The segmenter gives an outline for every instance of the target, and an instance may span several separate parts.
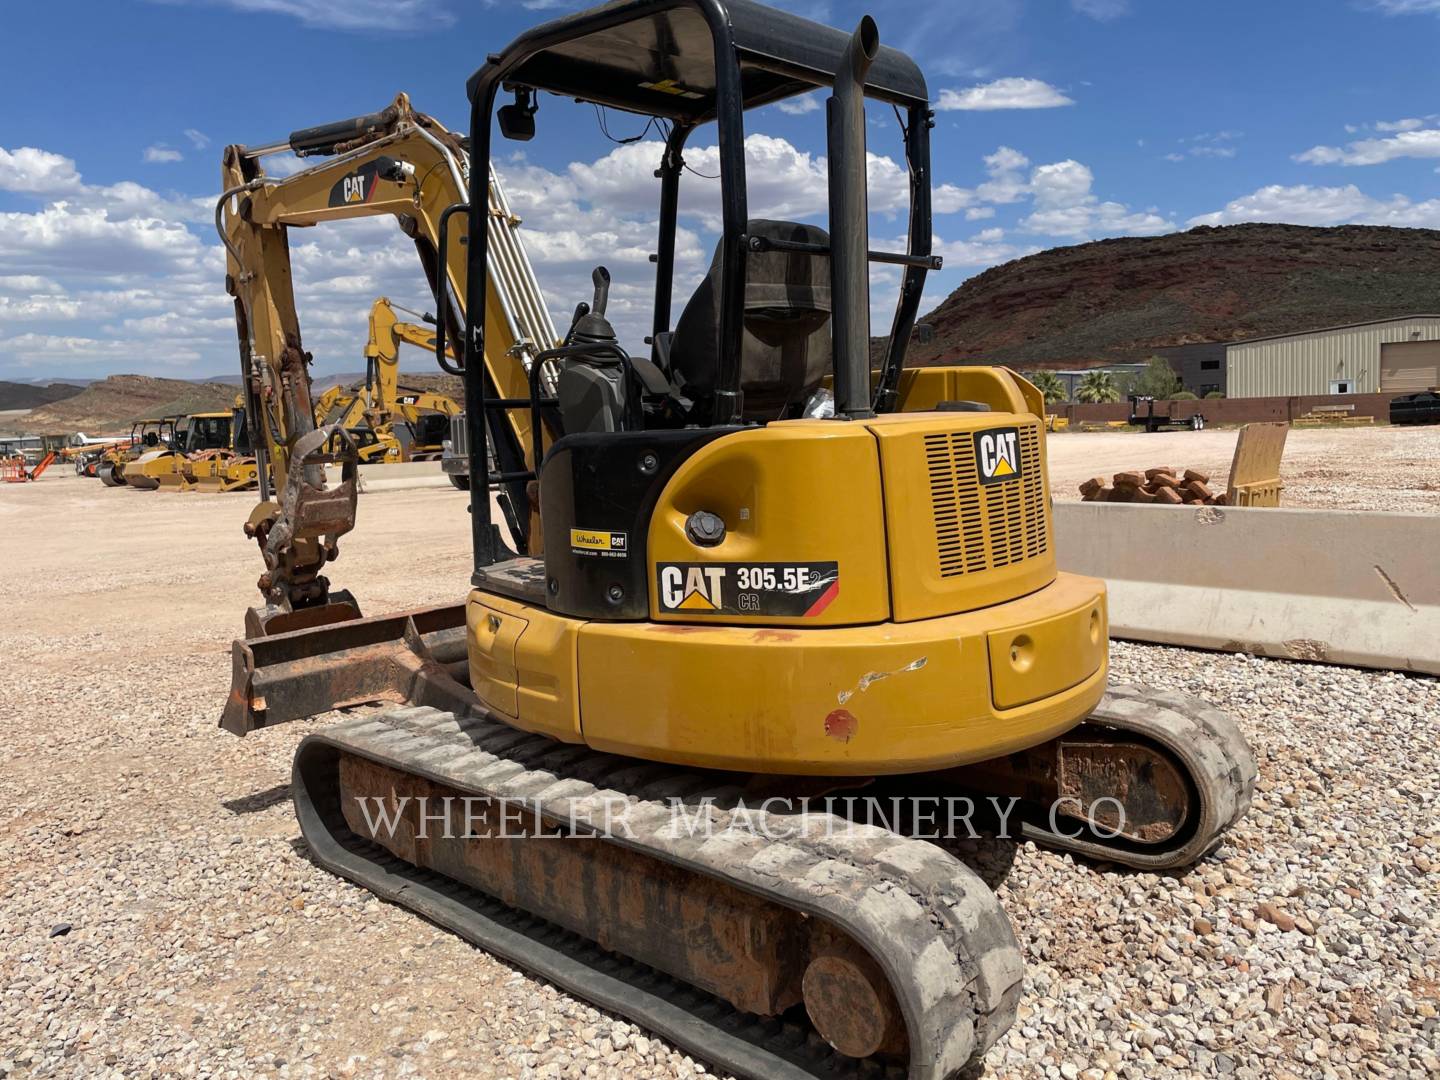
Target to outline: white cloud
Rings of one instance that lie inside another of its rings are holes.
[[[1407,118],[1393,121],[1377,121],[1374,126],[1378,131],[1395,132],[1403,132],[1416,130],[1425,127],[1425,120],[1418,118]],[[1346,130],[1353,130],[1348,124]]]
[[[197,150],[201,150],[205,149],[210,145],[211,141],[210,137],[198,130],[193,128],[186,128],[183,133]]]
[[[151,217],[113,217],[105,207],[77,206],[62,200],[33,213],[12,212],[0,213],[0,271],[55,273],[92,277],[136,273],[178,273],[196,270],[205,256],[205,248],[183,223]]]
[[[1380,164],[1403,158],[1440,158],[1440,128],[1416,129],[1381,128],[1381,130],[1395,130],[1397,134],[1384,138],[1368,138],[1349,143],[1345,148],[1319,145],[1294,156],[1295,161],[1312,164],[1338,164],[1348,166],[1360,166]]]
[[[413,31],[418,27],[432,28],[450,26],[455,20],[444,0],[157,0],[166,4],[203,3],[208,5],[228,7],[243,13],[265,13],[291,16],[307,26],[324,29]]]
[[[1017,202],[1028,193],[1028,182],[1022,172],[1031,163],[1024,154],[1010,147],[1002,145],[994,152],[983,159],[989,179],[976,188],[976,195],[986,203],[1007,204]]]
[[[1399,193],[1386,199],[1377,199],[1363,193],[1354,185],[1334,187],[1268,185],[1230,202],[1221,210],[1191,218],[1189,225],[1218,225],[1259,221],[1324,226],[1352,223],[1416,227],[1440,227],[1440,198],[1417,203]]]
[[[1232,141],[1242,138],[1245,133],[1226,129],[1213,132],[1205,132],[1181,138],[1176,141],[1182,144],[1191,144],[1208,143],[1212,144]]]
[[[41,291],[54,290],[59,290],[59,284],[51,278],[27,274],[25,275],[0,275],[0,291],[21,290]]]
[[[994,207],[990,206],[975,206],[966,210],[965,214],[966,220],[981,220],[993,218],[996,212]]]
[[[1061,206],[1072,206],[1084,201],[1089,195],[1093,182],[1093,173],[1088,167],[1074,160],[1066,160],[1061,162],[1042,165],[1033,170],[1030,188],[1037,207],[1043,209]]]
[[[1087,166],[1073,160],[1038,166],[1032,173],[1029,187],[1034,199],[1035,210],[1020,222],[1024,231],[1046,235],[1080,239],[1109,234],[1152,235],[1174,230],[1175,223],[1152,209],[1137,212],[1120,203],[1100,200],[1092,193],[1093,173]]]
[[[1099,21],[1109,21],[1129,13],[1130,7],[1129,0],[1071,0],[1071,6],[1077,11]]]
[[[24,194],[53,195],[77,192],[84,188],[73,159],[34,147],[20,147],[12,152],[0,147],[0,190]]]
[[[1370,6],[1388,15],[1431,14],[1440,12],[1440,0],[1370,0]]]
[[[302,158],[288,150],[272,155],[268,155],[263,158],[263,168],[266,175],[278,177],[288,177],[313,166],[323,159],[308,159]]]
[[[160,145],[153,145],[146,148],[143,155],[143,160],[147,163],[173,163],[183,160],[183,155],[177,150]]]
[[[96,374],[181,367],[189,374],[209,374],[235,367],[233,308],[223,289],[224,257],[206,222],[212,199],[166,198],[129,180],[106,186],[86,185],[70,159],[35,148],[0,152],[6,186],[40,200],[37,209],[0,213],[0,367]],[[431,306],[414,251],[390,220],[363,222],[372,232],[341,222],[295,233],[292,257],[306,346],[316,352],[319,370],[360,370],[368,306],[377,294],[409,299],[413,306]],[[363,290],[345,304],[344,289]]]
[[[72,208],[103,207],[112,221],[141,216],[172,219],[194,223],[208,220],[214,203],[208,199],[197,200],[163,196],[151,189],[130,181],[100,186],[85,184],[72,159],[49,151],[32,147],[21,147],[11,151],[0,146],[0,190],[45,199],[64,198]]]
[[[1215,132],[1206,132],[1181,138],[1176,140],[1185,150],[1163,154],[1163,160],[1174,162],[1184,161],[1185,157],[1227,159],[1237,157],[1237,148],[1230,144],[1243,137],[1243,132],[1223,130]]]
[[[935,108],[941,111],[978,111],[1020,109],[1039,109],[1073,105],[1073,100],[1046,82],[1032,78],[1006,77],[961,90],[943,89]]]
[[[997,228],[983,230],[966,240],[944,241],[936,236],[931,244],[933,252],[944,257],[948,269],[964,268],[969,269],[982,268],[995,265],[1026,254],[1029,250],[1006,241],[1004,230]]]
[[[777,103],[776,107],[782,112],[791,115],[802,115],[818,111],[821,107],[820,97],[815,92],[801,96],[786,98]]]

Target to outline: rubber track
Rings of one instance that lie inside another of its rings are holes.
[[[1139,869],[1155,871],[1189,865],[1211,851],[1224,833],[1249,810],[1258,771],[1253,752],[1231,717],[1199,698],[1137,684],[1110,685],[1104,698],[1082,726],[1069,735],[1082,738],[1085,728],[1092,725],[1140,735],[1168,749],[1185,769],[1199,799],[1199,815],[1168,845],[1117,844],[1065,836],[1028,820],[1023,826],[1024,837],[1054,849],[1101,859]]]
[[[820,814],[806,814],[807,835],[779,841],[725,828],[740,790],[723,777],[618,757],[527,734],[492,720],[414,706],[349,721],[306,737],[296,752],[293,792],[303,834],[317,860],[329,869],[414,910],[494,953],[649,1029],[727,1072],[765,1079],[853,1075],[934,1080],[957,1075],[976,1062],[1012,1023],[1023,977],[1021,957],[1007,917],[991,890],[964,864],[932,844]],[[336,751],[350,753],[482,797],[529,800],[567,821],[571,805],[601,821],[604,799],[627,798],[631,836],[609,840],[832,922],[859,942],[884,969],[905,1017],[912,1055],[907,1069],[875,1059],[862,1062],[836,1054],[807,1023],[755,1017],[655,970],[600,950],[587,940],[435,873],[415,868],[350,830],[341,816],[334,760]],[[712,835],[691,837],[673,827],[669,798],[714,797]],[[766,815],[747,806],[747,818],[777,830],[800,824],[799,816]]]

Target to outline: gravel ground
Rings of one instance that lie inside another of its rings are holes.
[[[1380,511],[1440,512],[1440,427],[1375,427],[1329,428],[1295,428],[1289,432],[1281,469],[1283,506],[1333,508]],[[1058,501],[1079,501],[1078,484],[1094,476],[1108,480],[1117,472],[1165,465],[1208,472],[1217,491],[1224,489],[1239,429],[1209,429],[1203,432],[1175,431],[1148,434],[1135,432],[1062,432],[1047,440],[1052,493]]]
[[[0,584],[0,738],[7,749],[0,778],[0,1076],[692,1076],[707,1071],[697,1061],[325,873],[308,860],[285,797],[290,752],[311,723],[236,740],[214,727],[229,677],[228,647],[259,566],[239,531],[248,498],[130,493],[66,477],[0,492],[0,524],[11,566]],[[1114,650],[1115,675],[1204,695],[1236,716],[1260,758],[1260,787],[1253,811],[1215,855],[1180,875],[1128,873],[997,840],[971,844],[970,857],[997,884],[1026,956],[1027,986],[1018,1024],[986,1058],[987,1077],[1344,1077],[1440,1075],[1440,889],[1440,685],[1435,680],[1121,643]],[[434,488],[370,494],[334,574],[374,612],[457,597],[469,551],[463,499]]]

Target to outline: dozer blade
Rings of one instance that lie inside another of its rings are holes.
[[[468,686],[464,606],[458,604],[340,622],[234,641],[232,686],[219,726],[237,735],[354,705],[379,702],[426,704],[465,715],[477,704]]]

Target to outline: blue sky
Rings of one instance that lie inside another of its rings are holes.
[[[791,9],[845,27],[871,12],[885,41],[912,53],[925,71],[938,112],[934,143],[937,245],[947,269],[932,276],[924,311],[983,268],[1035,250],[1112,235],[1145,235],[1243,221],[1440,227],[1440,104],[1433,67],[1440,31],[1440,0],[909,0],[861,5],[844,0],[789,0]],[[190,377],[232,372],[237,362],[220,250],[209,221],[224,143],[272,141],[295,128],[382,108],[399,89],[450,127],[465,124],[464,80],[484,58],[528,26],[581,5],[463,0],[55,0],[10,10],[0,84],[12,105],[0,123],[0,378],[91,377],[119,371]],[[587,291],[590,266],[604,261],[615,275],[614,318],[631,344],[647,329],[657,143],[618,148],[600,135],[592,110],[547,97],[533,143],[500,145],[502,175],[557,322]],[[320,373],[359,369],[368,306],[377,295],[428,308],[414,251],[390,222],[365,221],[292,235],[302,327]],[[795,104],[752,112],[747,121],[752,213],[824,221],[823,113]],[[876,246],[897,243],[904,226],[898,133],[887,111],[873,110],[870,131],[872,234]],[[677,300],[702,273],[713,248],[713,182],[686,177]],[[893,306],[893,273],[874,278],[878,329]],[[703,173],[714,130],[695,136],[687,159]],[[637,132],[642,122],[612,113],[613,134]]]

